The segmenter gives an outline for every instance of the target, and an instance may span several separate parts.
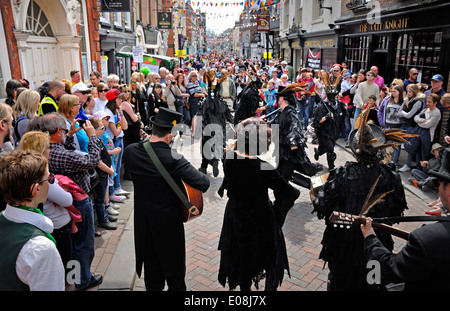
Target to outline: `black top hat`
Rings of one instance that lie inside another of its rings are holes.
[[[450,148],[446,148],[443,153],[441,164],[441,165],[438,171],[432,171],[434,170],[429,171],[429,175],[430,175],[437,178],[438,180],[450,183]]]
[[[156,115],[151,117],[150,120],[151,123],[157,126],[165,128],[171,128],[181,122],[183,115],[180,113],[164,107],[160,107],[157,114]]]

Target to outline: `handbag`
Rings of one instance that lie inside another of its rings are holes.
[[[180,96],[176,96],[173,91],[171,87],[169,87],[169,89],[173,95],[175,99],[175,103],[174,104],[176,108],[182,107],[184,103],[181,97]]]
[[[169,185],[181,201],[182,210],[183,222],[186,222],[195,218],[201,215],[203,210],[203,199],[201,191],[198,190],[191,187],[182,181],[182,184],[184,192],[181,189],[176,183],[167,171],[152,148],[150,143],[148,139],[143,140],[143,144],[153,163]]]

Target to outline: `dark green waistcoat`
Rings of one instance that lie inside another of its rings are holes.
[[[3,212],[0,216],[0,291],[28,291],[30,287],[22,282],[17,275],[16,270],[16,261],[20,251],[27,241],[36,236],[40,235],[45,236],[44,232],[31,224],[25,223],[18,223],[10,221],[4,217]]]

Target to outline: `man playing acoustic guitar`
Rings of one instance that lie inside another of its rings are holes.
[[[186,291],[185,277],[186,267],[185,242],[185,235],[183,223],[183,213],[179,198],[161,174],[148,154],[144,145],[145,141],[132,144],[125,149],[124,158],[133,181],[135,198],[134,213],[135,237],[136,271],[140,277],[144,263],[144,278],[146,289],[150,291],[162,291],[167,281],[168,290],[177,291]],[[152,124],[152,134],[149,138],[150,145],[170,176],[177,182],[181,181],[204,193],[209,188],[210,182],[207,176],[196,169],[183,157],[175,152],[169,145],[173,137],[172,132],[173,125],[181,123],[182,114],[166,108],[160,108],[157,115],[149,119]]]

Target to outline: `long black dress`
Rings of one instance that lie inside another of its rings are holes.
[[[242,290],[249,290],[252,282],[258,288],[259,281],[265,277],[267,272],[266,289],[275,289],[283,280],[284,270],[289,271],[285,242],[282,227],[287,211],[292,207],[300,192],[285,181],[276,169],[266,170],[261,168],[269,164],[257,158],[247,159],[238,158],[235,153],[232,159],[228,154],[224,166],[224,180],[219,193],[222,197],[225,188],[229,199],[226,206],[221,234],[218,248],[221,252],[221,258],[218,279],[221,285],[225,286],[228,279],[230,291],[234,289],[239,285]],[[274,191],[275,201],[271,202],[268,192],[269,188]]]

